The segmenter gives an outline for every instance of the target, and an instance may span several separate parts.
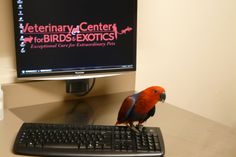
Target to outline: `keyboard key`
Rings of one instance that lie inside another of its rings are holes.
[[[111,149],[112,145],[111,147],[111,143],[105,143],[103,146],[104,149]]]
[[[80,144],[79,147],[79,149],[86,149],[86,145],[84,144]]]
[[[78,149],[78,145],[70,144],[44,144],[43,147],[45,148],[60,149]]]

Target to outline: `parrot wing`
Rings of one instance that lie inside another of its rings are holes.
[[[154,116],[155,112],[155,105],[148,113],[149,117],[148,118],[151,116]]]
[[[154,116],[155,112],[155,105],[147,114],[145,118],[139,122],[143,123],[144,122],[152,116]]]
[[[138,95],[132,95],[134,96],[130,96],[125,99],[122,104],[119,112],[117,121],[118,123],[122,123],[126,121],[129,116],[131,112],[134,108],[136,100],[136,99]]]

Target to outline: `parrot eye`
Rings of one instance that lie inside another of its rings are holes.
[[[156,90],[154,90],[153,93],[155,93],[155,94],[159,92]]]

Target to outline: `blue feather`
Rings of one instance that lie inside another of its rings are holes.
[[[130,117],[130,115],[134,110],[135,105],[138,98],[140,94],[141,93],[136,93],[138,94],[135,94],[129,97],[132,99],[132,105],[127,112],[125,118],[124,116],[124,120]]]

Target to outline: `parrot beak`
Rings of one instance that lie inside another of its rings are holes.
[[[166,94],[164,93],[163,92],[160,96],[160,100],[163,104],[166,98]]]

